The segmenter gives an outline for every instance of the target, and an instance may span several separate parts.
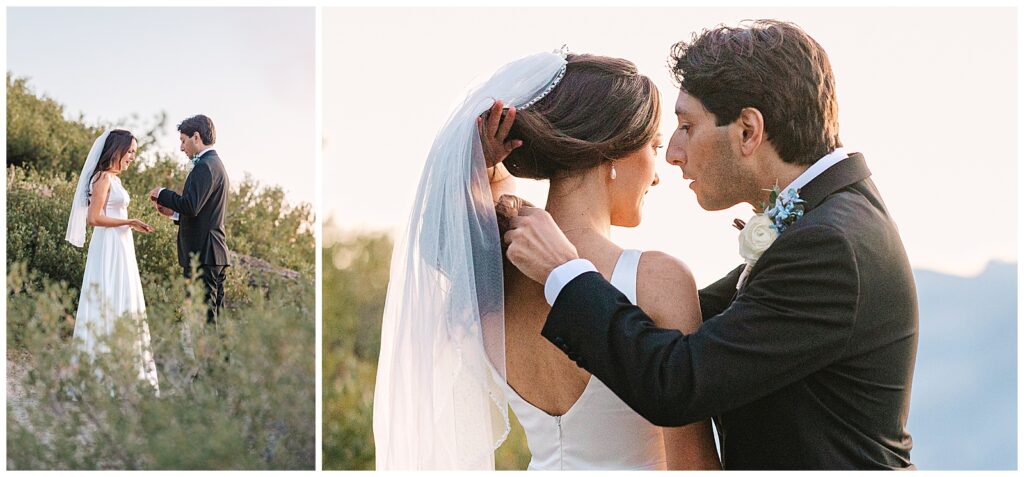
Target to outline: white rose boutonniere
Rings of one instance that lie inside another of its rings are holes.
[[[747,264],[752,266],[777,238],[779,234],[773,226],[772,220],[764,214],[757,214],[745,225],[739,236],[739,251],[741,256]]]
[[[787,228],[804,215],[804,201],[800,199],[797,190],[790,189],[783,193],[777,185],[770,190],[770,202],[762,205],[763,212],[757,214],[748,222],[744,224],[740,221],[736,221],[737,226],[741,231],[739,238],[739,252],[746,264],[737,283],[737,290],[741,289],[754,265],[760,257]]]

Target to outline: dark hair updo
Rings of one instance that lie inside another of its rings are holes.
[[[607,160],[619,159],[647,145],[658,133],[660,117],[660,98],[658,90],[649,78],[638,73],[635,63],[622,59],[601,56],[569,54],[564,77],[548,95],[527,109],[518,111],[508,139],[522,139],[523,145],[513,150],[504,163],[510,173],[518,177],[541,179],[565,177],[597,166]]]

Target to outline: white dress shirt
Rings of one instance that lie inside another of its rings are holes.
[[[596,267],[589,261],[581,258],[572,260],[561,265],[553,270],[546,279],[544,290],[547,302],[552,306],[563,288],[572,280],[582,274],[591,271],[597,271]],[[841,146],[817,161],[784,189],[783,193],[791,189],[798,190],[825,171],[849,156]]]

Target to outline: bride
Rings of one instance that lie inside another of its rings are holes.
[[[150,338],[145,316],[145,301],[135,253],[132,230],[147,234],[155,229],[139,219],[128,219],[129,197],[118,176],[136,159],[137,141],[128,130],[114,129],[106,132],[95,141],[86,160],[77,184],[65,239],[79,248],[84,245],[87,224],[93,226],[94,230],[88,250],[74,329],[74,339],[92,358],[107,350],[105,338],[113,333],[119,320],[129,320],[135,333],[132,354],[137,361],[139,379],[148,382],[159,395],[156,367],[150,348]]]
[[[648,310],[659,326],[694,331],[700,320],[695,285],[680,291],[681,277],[693,282],[684,264],[664,254],[621,249],[609,240],[610,225],[637,226],[645,192],[659,182],[654,169],[660,114],[659,96],[654,84],[626,60],[561,52],[533,55],[506,65],[470,93],[439,133],[428,156],[407,228],[396,244],[382,330],[380,359],[374,401],[374,430],[378,469],[492,469],[493,452],[509,433],[508,405],[523,424],[532,456],[529,469],[720,469],[709,421],[678,428],[658,428],[640,417],[600,382],[543,339],[540,332],[549,309],[542,288],[503,261],[495,202],[504,208],[519,199],[501,196],[514,191],[512,175],[551,180],[547,208],[579,251],[630,298]]]

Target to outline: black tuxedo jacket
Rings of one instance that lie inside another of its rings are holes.
[[[574,279],[560,292],[541,333],[599,379],[642,416],[658,425],[674,427],[713,417],[719,430],[723,464],[726,469],[910,469],[912,440],[906,429],[918,337],[918,312],[914,279],[899,234],[872,181],[862,154],[853,154],[814,179],[799,192],[805,203],[805,215],[786,230],[755,264],[742,291],[735,288],[742,266],[699,293],[704,324],[690,336],[673,329],[661,329],[597,273],[589,272]]]
[[[201,265],[210,266],[224,266],[228,265],[224,222],[230,185],[223,164],[216,152],[212,150],[204,153],[187,177],[181,195],[169,189],[164,189],[160,192],[157,203],[179,213],[178,248],[179,264],[187,269],[190,265],[190,254],[197,254]]]

